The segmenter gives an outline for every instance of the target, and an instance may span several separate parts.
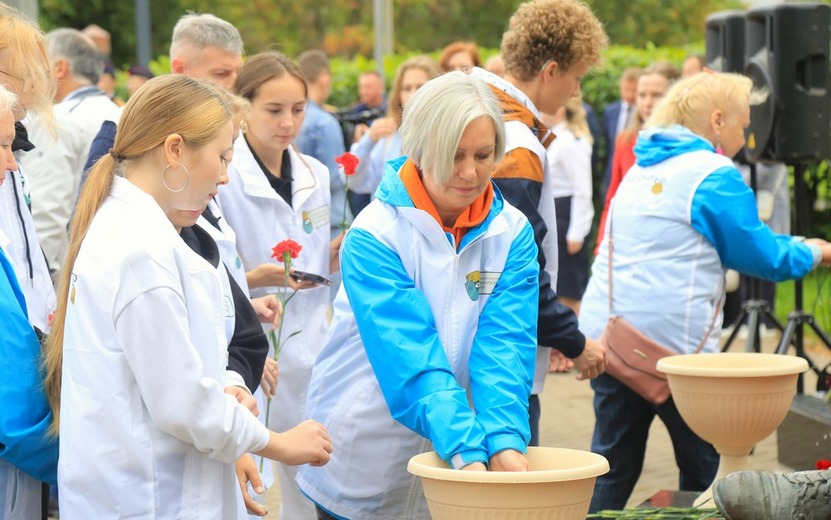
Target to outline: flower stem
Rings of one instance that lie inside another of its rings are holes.
[[[291,264],[291,259],[286,252],[283,256],[283,262],[285,270],[284,284],[278,297],[282,303],[283,312],[283,316],[280,322],[276,334],[273,328],[268,331],[268,336],[270,341],[274,348],[273,360],[278,361],[282,348],[282,332],[288,303],[297,292],[296,289],[288,295],[289,284],[288,282]],[[268,397],[267,402],[265,420],[266,427],[269,428],[269,422],[270,410],[272,398]],[[264,465],[264,457],[261,457],[259,469],[262,473]],[[294,335],[292,334],[289,339]]]
[[[265,424],[268,429],[268,419],[270,411],[270,407],[272,398],[269,397],[267,400],[266,416],[266,420]],[[261,472],[262,474],[264,467],[264,461],[265,457],[261,456],[259,467],[260,474]]]
[[[346,219],[347,208],[349,203],[348,196],[348,175],[345,179],[345,188],[344,186],[345,191],[344,200],[343,213],[341,223],[339,227],[345,231],[348,227]]]

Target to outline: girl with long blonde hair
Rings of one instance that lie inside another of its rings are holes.
[[[47,345],[46,387],[60,436],[59,486],[61,514],[71,518],[232,518],[244,513],[232,463],[248,451],[291,464],[326,464],[331,447],[325,428],[310,420],[283,434],[267,430],[247,409],[224,391],[227,359],[227,335],[223,285],[228,282],[221,263],[208,262],[188,247],[178,234],[182,227],[193,226],[226,178],[232,150],[231,110],[213,85],[178,74],[149,80],[125,106],[112,149],[96,163],[81,194],[71,225],[70,247],[58,287],[59,306]]]

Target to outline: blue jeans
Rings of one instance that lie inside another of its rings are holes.
[[[622,510],[629,499],[642,470],[650,425],[656,415],[663,421],[672,440],[676,462],[680,471],[679,490],[703,491],[711,484],[717,472],[719,457],[713,446],[700,438],[683,421],[672,399],[661,405],[652,405],[613,377],[605,374],[590,382],[595,392],[594,403],[596,421],[592,441],[591,450],[606,457],[610,465],[610,472],[597,478],[589,512],[594,513],[603,510]]]

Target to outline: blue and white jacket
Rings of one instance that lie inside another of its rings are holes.
[[[510,448],[524,453],[530,436],[527,405],[532,383],[535,356],[539,266],[533,231],[523,214],[505,202],[495,187],[493,204],[484,222],[468,231],[457,249],[453,236],[445,232],[431,215],[415,207],[397,172],[406,158],[389,162],[376,199],[359,214],[346,237],[340,259],[344,283],[337,296],[330,338],[317,360],[312,377],[307,408],[308,416],[325,424],[337,451],[324,468],[302,467],[297,478],[303,492],[322,507],[337,516],[353,519],[429,518],[421,486],[406,470],[409,457],[433,449],[456,468],[477,461],[487,462],[493,454]]]
[[[600,337],[609,315],[608,288],[608,239],[614,234],[613,279],[613,313],[623,316],[651,338],[681,353],[692,353],[708,330],[724,291],[724,269],[729,268],[757,277],[778,281],[803,277],[822,260],[819,248],[796,241],[790,236],[776,234],[760,220],[754,196],[729,158],[716,154],[711,143],[680,125],[664,129],[657,128],[641,131],[635,147],[637,161],[622,182],[611,207],[602,244],[593,265],[591,278],[580,310],[580,328],[588,337]],[[720,314],[703,350],[717,351],[721,318]]]
[[[43,392],[40,365],[41,345],[28,319],[26,302],[10,262],[0,247],[0,313],[3,317],[0,321],[0,519],[40,518],[41,481],[57,484],[58,440],[47,433],[53,416]]]

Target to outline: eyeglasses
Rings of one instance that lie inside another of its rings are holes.
[[[17,76],[0,69],[0,73],[1,73],[19,81],[23,82],[24,80],[21,78]]]

